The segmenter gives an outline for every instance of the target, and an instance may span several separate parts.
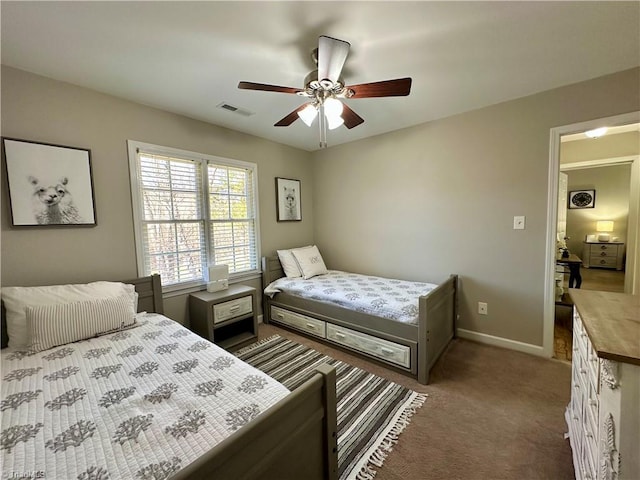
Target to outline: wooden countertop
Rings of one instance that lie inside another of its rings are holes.
[[[620,293],[574,289],[569,289],[569,294],[579,313],[591,342],[599,357],[625,363],[640,365],[640,295],[632,295]]]

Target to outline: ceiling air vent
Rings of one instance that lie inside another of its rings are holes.
[[[232,105],[225,102],[222,102],[215,107],[226,110],[233,113],[245,116],[249,116],[254,115],[255,112],[252,112],[248,110],[238,107]]]

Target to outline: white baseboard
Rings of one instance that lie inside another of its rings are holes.
[[[534,355],[546,357],[542,346],[534,345],[521,342],[504,338],[459,328],[456,328],[456,334],[458,337],[489,345],[496,346]]]

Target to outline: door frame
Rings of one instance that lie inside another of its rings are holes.
[[[560,166],[560,156],[561,136],[569,134],[578,133],[604,126],[616,126],[640,122],[640,111],[556,127],[550,129],[550,141],[548,183],[547,214],[545,275],[543,323],[543,354],[548,357],[552,357],[554,350],[555,290],[554,279],[556,252],[557,215],[558,211],[558,190]],[[625,274],[625,292],[630,292],[640,293],[640,274],[639,233],[638,216],[640,209],[640,161],[636,156],[632,161],[629,218],[627,240],[627,270]]]

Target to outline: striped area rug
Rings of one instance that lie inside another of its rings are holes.
[[[409,423],[412,416],[428,397],[355,367],[322,354],[310,348],[291,341],[277,334],[238,351],[235,355],[279,381],[292,391],[313,375],[315,367],[324,362],[336,367],[337,376],[338,461],[339,479],[344,480],[348,479],[367,480],[372,479],[388,454],[396,443],[400,434]]]

